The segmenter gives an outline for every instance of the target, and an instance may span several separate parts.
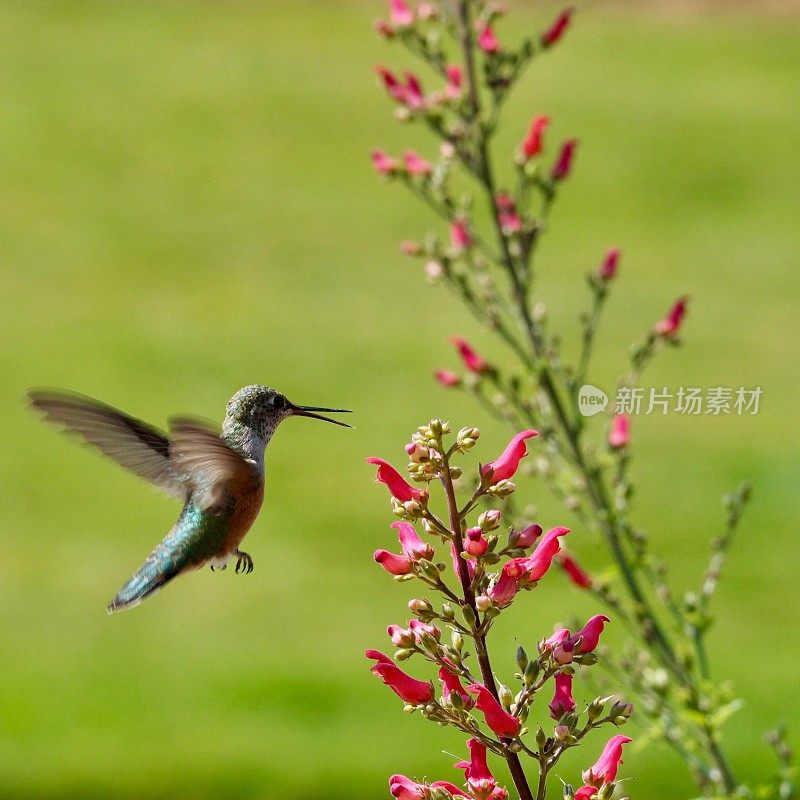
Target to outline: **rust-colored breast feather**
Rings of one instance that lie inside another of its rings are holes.
[[[235,509],[230,524],[229,531],[225,539],[225,549],[228,554],[236,551],[239,545],[253,524],[260,510],[264,496],[264,484],[262,479],[256,483],[252,483],[241,492],[233,494],[236,498]]]

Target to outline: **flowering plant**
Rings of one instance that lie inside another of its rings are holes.
[[[580,710],[572,696],[572,679],[577,669],[597,663],[595,652],[608,616],[597,614],[575,633],[563,628],[539,640],[530,656],[521,645],[517,650],[513,689],[496,681],[487,640],[496,618],[514,602],[520,591],[533,589],[551,567],[569,530],[558,526],[545,533],[539,524],[530,524],[520,530],[511,529],[501,542],[501,511],[493,507],[478,513],[482,501],[501,501],[511,496],[516,488],[512,481],[536,431],[529,429],[515,435],[501,455],[480,468],[468,499],[458,501],[456,484],[463,484],[461,467],[453,462],[476,445],[480,431],[473,427],[461,428],[452,440],[448,423],[435,419],[417,429],[406,449],[410,478],[426,488],[415,488],[388,462],[380,458],[366,459],[377,467],[377,480],[388,487],[396,520],[392,525],[400,544],[400,554],[379,548],[373,559],[398,581],[418,581],[440,599],[414,598],[407,605],[414,617],[404,626],[392,624],[386,630],[395,651],[394,658],[371,648],[365,655],[375,662],[371,669],[405,704],[405,709],[442,725],[451,725],[466,733],[470,758],[455,765],[465,771],[465,790],[445,781],[418,783],[401,774],[390,777],[390,791],[396,798],[442,800],[459,795],[479,800],[506,800],[509,792],[498,784],[488,765],[487,751],[505,759],[520,799],[545,798],[548,775],[565,751],[576,746],[595,727],[626,724],[634,708],[623,699],[611,696],[599,697]],[[566,798],[611,797],[626,736],[612,736],[597,763],[583,774],[584,785],[575,792],[567,786]],[[414,657],[428,662],[438,677],[438,683],[413,677],[397,665]],[[533,725],[528,719],[538,693],[553,692],[547,709],[552,722]],[[532,790],[519,756],[529,756],[537,762],[538,782]],[[441,486],[445,514],[435,512],[431,488]],[[434,540],[445,548],[445,561],[437,561]]]
[[[712,541],[710,559],[697,589],[677,598],[643,528],[632,518],[630,477],[631,425],[625,412],[610,416],[602,442],[592,441],[579,406],[579,388],[585,384],[603,308],[618,274],[620,250],[609,249],[588,277],[591,304],[581,320],[581,345],[574,360],[563,353],[560,336],[551,331],[543,303],[533,303],[534,257],[556,199],[574,168],[578,142],[570,137],[553,151],[547,146],[548,116],[534,115],[515,152],[503,154],[512,177],[499,178],[494,141],[504,103],[528,66],[562,40],[571,23],[572,11],[566,10],[545,30],[510,47],[497,32],[506,5],[495,0],[443,0],[410,5],[404,0],[391,0],[388,17],[375,24],[380,36],[400,44],[437,76],[438,89],[427,92],[419,75],[382,66],[375,69],[400,121],[421,123],[441,141],[435,158],[407,150],[400,158],[377,149],[372,152],[373,167],[381,176],[404,185],[443,221],[448,235],[403,242],[403,252],[423,260],[428,278],[451,289],[475,318],[505,343],[511,364],[491,363],[461,337],[453,339],[465,371],[439,370],[435,376],[442,386],[470,391],[486,411],[519,433],[498,462],[483,468],[475,497],[459,510],[453,495],[450,456],[455,453],[440,441],[444,425],[422,427],[412,445],[435,455],[427,461],[412,456],[411,477],[426,482],[438,477],[445,487],[450,518],[440,526],[428,512],[428,489],[415,489],[383,461],[378,476],[389,486],[405,524],[415,521],[450,544],[462,594],[453,600],[467,616],[455,625],[449,610],[420,605],[419,625],[442,619],[461,636],[473,636],[479,665],[491,620],[556,560],[577,586],[592,594],[632,637],[628,649],[601,654],[603,669],[634,698],[649,739],[661,739],[679,753],[704,797],[792,797],[792,756],[781,731],[768,735],[780,765],[775,780],[769,786],[753,787],[736,776],[720,740],[723,722],[741,706],[727,685],[713,681],[705,641],[712,619],[709,607],[750,491],[743,485],[726,498],[727,521],[722,534]],[[530,797],[516,765],[520,752],[539,759],[540,781],[547,774],[550,748],[558,748],[579,729],[561,721],[552,738],[539,733],[533,749],[510,726],[488,741],[477,735],[468,712],[497,703],[522,724],[527,713],[527,669],[556,687],[550,713],[571,715],[571,663],[587,664],[596,657],[587,629],[575,636],[564,630],[540,644],[536,659],[521,653],[522,695],[494,687],[490,670],[481,669],[482,690],[451,656],[462,651],[409,628],[398,653],[445,659],[447,697],[461,700],[412,704],[439,721],[458,724],[478,742],[507,759],[520,797]],[[583,530],[600,536],[614,565],[615,579],[590,576],[561,545],[566,529],[554,529],[527,555],[529,526],[507,501],[503,513],[517,528],[502,547],[488,517],[471,528],[465,519],[481,494],[501,501],[535,427],[544,444],[530,469],[577,520]],[[679,345],[689,299],[681,296],[634,349],[620,389],[631,391],[654,356],[665,347]],[[379,551],[375,559],[400,579],[415,577],[446,593],[439,568],[409,529],[403,529],[401,555]],[[598,787],[591,781],[574,796],[589,797]],[[455,688],[452,674],[470,681],[463,693]],[[406,797],[431,795],[442,787],[428,787]],[[601,629],[606,617],[597,615],[590,631]],[[374,670],[388,674],[390,664],[379,660]],[[592,669],[600,690],[608,683]]]

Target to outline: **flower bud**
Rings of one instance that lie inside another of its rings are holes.
[[[481,530],[486,532],[496,530],[499,526],[501,515],[500,511],[496,509],[491,509],[481,514],[477,520]]]
[[[450,621],[454,619],[455,615],[454,611],[452,607],[449,603],[445,603],[442,607],[441,615],[443,619]]]
[[[507,686],[501,684],[498,689],[498,694],[500,702],[506,710],[510,710],[512,704],[514,700],[513,694]]]
[[[528,666],[529,660],[526,652],[522,646],[518,646],[516,653],[516,662],[520,670],[523,674]]]
[[[463,452],[473,447],[480,435],[479,429],[475,427],[467,427],[460,429],[457,435],[457,445]]]
[[[480,612],[485,612],[492,607],[492,601],[488,596],[484,595],[477,596],[475,601],[476,607]]]
[[[433,611],[432,603],[426,599],[420,599],[413,599],[408,602],[408,607],[410,611],[422,619],[422,615],[426,615],[429,616]]]
[[[503,480],[498,483],[490,487],[487,491],[488,494],[503,498],[512,494],[516,488],[515,484],[509,480]]]
[[[453,631],[451,638],[452,646],[458,652],[462,652],[464,644],[464,640],[462,634],[458,631]]]

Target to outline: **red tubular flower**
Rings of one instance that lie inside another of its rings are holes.
[[[535,550],[529,557],[522,559],[525,567],[524,581],[538,581],[549,569],[553,559],[560,549],[559,538],[569,533],[569,529],[564,527],[556,527],[546,533]]]
[[[582,777],[585,783],[598,787],[603,784],[611,783],[615,780],[619,766],[622,762],[622,746],[632,741],[629,737],[622,735],[616,735],[609,740],[596,763],[590,768],[582,773]]]
[[[527,455],[525,440],[538,435],[537,431],[531,429],[521,432],[513,438],[499,458],[483,466],[481,475],[487,475],[491,469],[490,480],[494,483],[511,478],[517,470],[521,459]]]
[[[477,42],[480,49],[489,54],[497,53],[500,49],[500,44],[493,31],[490,25],[483,23],[480,28]]]
[[[415,782],[409,778],[401,774],[397,774],[390,777],[389,781],[390,791],[391,795],[399,800],[421,800],[424,796],[425,786]]]
[[[467,691],[478,696],[476,706],[484,715],[486,723],[492,731],[499,736],[512,738],[518,735],[521,727],[520,719],[506,712],[492,694],[484,685],[475,683],[466,687]]]
[[[418,783],[403,775],[394,775],[389,779],[390,793],[398,800],[421,800],[429,795],[426,785]],[[441,788],[448,792],[451,796],[468,797],[466,793],[451,783],[446,781],[436,781],[430,784],[430,788]]]
[[[365,654],[367,658],[373,659],[377,662],[371,667],[370,671],[377,676],[406,703],[414,705],[423,705],[432,701],[434,696],[434,689],[432,683],[418,680],[410,676],[402,670],[387,656],[379,651],[373,650],[367,650]]]
[[[583,786],[575,792],[574,796],[574,800],[591,800],[591,798],[597,794],[597,788],[593,786]]]
[[[600,266],[598,272],[598,277],[603,281],[608,281],[614,278],[616,274],[621,251],[617,248],[612,248],[607,251],[603,262]]]
[[[415,561],[422,559],[430,560],[434,554],[434,550],[431,545],[421,540],[414,527],[410,522],[404,521],[395,521],[389,526],[397,531],[403,554]]]
[[[412,562],[410,558],[404,555],[395,554],[383,549],[380,549],[375,551],[373,556],[374,560],[382,566],[388,573],[396,576],[408,574],[412,572]]]
[[[521,144],[521,153],[526,161],[540,154],[543,148],[543,139],[550,120],[547,116],[537,116],[532,120],[528,134]]]
[[[451,371],[445,370],[438,370],[435,374],[436,380],[442,385],[449,388],[460,385],[461,379],[459,375]]]
[[[522,220],[516,210],[515,204],[512,198],[508,194],[502,193],[495,196],[495,201],[498,211],[498,218],[503,232],[507,235],[517,232],[522,228]]]
[[[466,743],[470,753],[470,761],[460,761],[455,764],[456,769],[464,769],[466,783],[476,797],[483,798],[490,797],[496,786],[496,781],[488,766],[485,746],[476,739],[471,739]]]
[[[570,22],[573,9],[569,8],[563,11],[548,30],[541,36],[541,42],[543,47],[549,47],[556,43],[563,35]]]
[[[461,337],[452,337],[451,342],[458,350],[465,367],[472,372],[477,373],[482,373],[488,371],[490,367],[487,361],[477,354],[470,344]]]
[[[414,13],[404,0],[390,0],[390,18],[392,23],[399,26],[408,26],[412,24],[414,19]]]
[[[447,77],[447,83],[445,89],[445,95],[452,99],[456,99],[460,97],[462,89],[463,76],[461,68],[457,65],[450,65],[445,68],[445,73]]]
[[[450,232],[451,246],[458,252],[465,250],[472,246],[472,239],[469,233],[467,221],[462,218],[458,218],[451,221]]]
[[[444,685],[442,694],[445,699],[449,700],[452,694],[456,694],[460,696],[464,707],[468,710],[474,706],[475,700],[463,687],[458,676],[444,667],[440,667],[438,675]]]
[[[459,563],[465,563],[470,579],[474,576],[475,568],[475,563],[472,561],[462,559],[460,554],[457,550],[454,542],[451,542],[450,548],[452,561],[454,572],[457,577],[460,577],[459,568]]]
[[[630,436],[630,418],[624,414],[616,414],[613,419],[608,437],[609,444],[612,448],[619,449],[625,447],[629,444]]]
[[[404,102],[405,94],[405,88],[394,73],[385,67],[378,65],[374,69],[381,79],[387,91],[392,98],[399,102]]]
[[[575,150],[578,143],[576,139],[570,139],[563,143],[557,160],[553,166],[551,172],[551,177],[553,181],[559,181],[565,179],[569,175],[571,168]]]
[[[566,714],[571,712],[575,709],[576,705],[572,695],[572,675],[558,672],[555,677],[555,690],[553,698],[549,705],[550,715],[553,719],[558,720]]]
[[[424,104],[424,93],[419,79],[412,73],[406,72],[405,76],[406,80],[403,95],[403,100],[409,107],[416,108],[421,108]]]
[[[413,151],[409,150],[403,154],[403,158],[406,170],[411,175],[427,175],[431,173],[432,169],[432,164]]]
[[[488,551],[488,542],[484,536],[480,527],[474,527],[466,530],[464,538],[464,550],[472,556],[482,556]]]
[[[525,558],[514,558],[505,563],[497,580],[488,590],[487,595],[497,607],[502,608],[510,604],[520,589],[520,579],[525,575]]]
[[[371,158],[374,169],[379,173],[389,175],[394,174],[398,169],[399,165],[396,159],[393,158],[383,151],[375,148],[371,153]]]
[[[413,487],[401,476],[397,470],[384,460],[376,457],[370,457],[366,459],[366,463],[374,464],[378,465],[376,478],[377,482],[384,483],[387,487],[392,495],[400,502],[407,502],[413,500],[419,501],[421,496],[421,492]]]
[[[511,541],[513,547],[525,549],[532,547],[543,532],[542,526],[537,524],[531,524],[520,531],[516,531],[512,534]]]
[[[655,327],[655,331],[658,335],[666,337],[672,336],[678,332],[686,313],[689,298],[685,296],[677,300],[666,317],[657,323]]]
[[[575,653],[579,655],[591,652],[596,648],[601,634],[604,628],[604,624],[610,621],[608,617],[604,615],[593,615],[587,622],[582,629],[570,638],[575,644]]]
[[[555,631],[553,635],[544,641],[540,648],[543,653],[549,651],[555,663],[562,665],[568,664],[572,662],[574,654],[574,643],[570,636],[570,631],[564,627]]]
[[[588,589],[592,587],[593,581],[590,575],[584,571],[573,557],[564,551],[557,553],[557,560],[568,576],[571,582],[580,588]]]

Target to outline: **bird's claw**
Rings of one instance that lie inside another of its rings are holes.
[[[238,557],[235,572],[238,573],[248,574],[253,571],[254,567],[253,561],[249,554],[237,550]]]
[[[210,567],[212,571],[223,571],[228,568],[227,567],[227,563],[224,563],[220,564],[216,564],[218,565],[211,564]]]

